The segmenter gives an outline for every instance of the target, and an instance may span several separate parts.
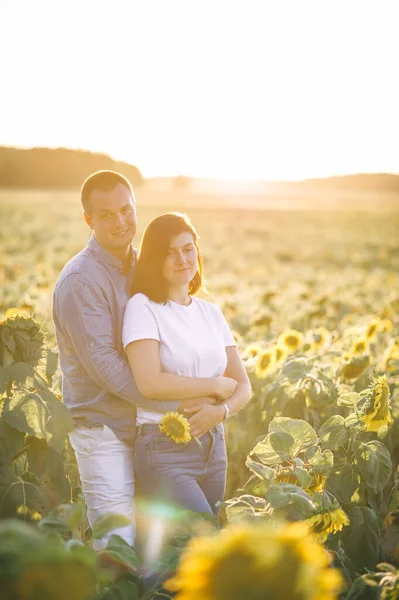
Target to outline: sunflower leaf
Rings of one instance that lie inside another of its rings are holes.
[[[248,455],[245,463],[248,468],[258,477],[263,480],[269,483],[272,483],[274,478],[274,471],[269,467],[254,460]]]
[[[339,501],[343,503],[350,503],[353,496],[360,486],[359,476],[351,464],[344,464],[342,465],[337,465],[330,474],[326,484],[326,488],[331,491],[334,496],[336,496]]]
[[[344,406],[352,408],[356,406],[359,400],[359,394],[355,392],[348,392],[348,393],[341,394],[337,400],[337,405],[340,406]]]
[[[103,537],[112,530],[131,525],[132,522],[130,518],[125,515],[118,513],[107,513],[96,521],[93,526],[93,539],[99,539]]]
[[[345,426],[345,418],[340,415],[334,415],[327,420],[319,429],[319,435],[323,448],[332,450],[345,444],[350,439],[350,432]]]
[[[392,470],[392,462],[390,454],[388,450],[384,444],[378,441],[372,441],[367,443],[357,442],[354,446],[354,452],[357,462],[359,471],[366,481],[367,485],[370,486],[375,493],[381,492],[389,480]]]
[[[317,435],[313,427],[303,420],[297,419],[293,419],[286,417],[276,417],[270,422],[269,430],[270,434],[279,433],[289,434],[293,438],[294,442],[290,447],[289,454],[294,458],[300,453],[311,447],[316,446],[318,440]]]
[[[377,517],[373,510],[368,507],[351,507],[346,511],[350,521],[350,525],[343,530],[342,537],[344,548],[352,561],[355,568],[361,570],[367,569],[374,570],[379,557],[382,553],[379,541],[379,527]]]
[[[291,518],[306,518],[315,510],[315,505],[312,499],[301,487],[291,484],[279,483],[281,484],[273,484],[267,491],[265,497],[266,499],[275,510],[283,511]]]

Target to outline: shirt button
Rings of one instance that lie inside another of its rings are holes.
[[[94,347],[94,342],[90,342],[89,346],[92,347]]]

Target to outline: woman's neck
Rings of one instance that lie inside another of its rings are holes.
[[[191,304],[192,300],[188,293],[188,284],[180,286],[173,286],[169,287],[168,294],[168,299],[179,304],[188,306],[187,305]]]

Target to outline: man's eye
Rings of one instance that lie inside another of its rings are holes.
[[[104,214],[103,216],[102,214],[102,219],[105,220],[106,220],[110,219],[111,215],[109,214]]]
[[[132,207],[130,206],[125,207],[122,211],[125,214],[132,212]]]

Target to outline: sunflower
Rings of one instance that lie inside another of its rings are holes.
[[[271,348],[263,351],[258,355],[255,367],[256,376],[260,378],[265,378],[273,367],[275,359],[274,352]]]
[[[382,365],[383,365],[383,371],[394,372],[398,369],[399,365],[399,348],[395,345],[393,345],[385,352]]]
[[[343,529],[344,526],[348,526],[350,523],[349,519],[345,512],[340,508],[336,508],[332,510],[320,513],[309,518],[305,522],[312,530],[316,535],[319,542],[323,543],[327,540],[329,533],[335,534]]]
[[[392,331],[393,325],[392,321],[389,319],[382,319],[380,323],[379,330],[380,331],[384,333],[389,333]]]
[[[8,308],[5,313],[5,317],[6,319],[8,318],[13,319],[17,317],[21,317],[27,319],[30,315],[28,311],[22,308],[18,308],[14,307],[12,308]]]
[[[342,369],[341,375],[346,379],[355,379],[361,376],[369,365],[370,359],[368,355],[363,355],[361,356],[355,356],[349,359],[349,361],[345,363]]]
[[[391,423],[392,419],[390,409],[390,391],[386,375],[373,379],[364,396],[365,402],[362,409],[363,414],[359,418],[364,425],[363,428],[365,431],[376,432],[384,426],[386,426]]]
[[[284,332],[279,336],[278,340],[288,352],[294,352],[300,347],[303,342],[303,334],[296,330],[292,329]]]
[[[313,474],[313,479],[310,485],[306,488],[305,489],[306,492],[310,494],[322,492],[324,488],[327,477],[318,473]]]
[[[352,345],[351,352],[354,355],[361,355],[365,354],[368,350],[369,345],[367,339],[363,337],[360,337],[354,341]]]
[[[163,585],[168,591],[177,592],[175,600],[231,600],[275,598],[298,600],[335,600],[342,586],[342,578],[339,572],[329,567],[330,559],[328,554],[317,542],[315,537],[304,523],[282,523],[274,526],[267,523],[255,526],[251,524],[238,524],[226,527],[221,533],[210,537],[198,537],[191,540],[186,548],[175,576]]]
[[[399,313],[399,296],[391,301],[390,305],[392,309],[395,313]]]
[[[310,341],[311,342],[305,342],[302,347],[302,351],[305,353],[311,351],[313,352],[316,349],[314,343]]]
[[[252,327],[269,327],[273,320],[272,316],[269,314],[261,314],[255,316],[251,323]]]
[[[190,427],[188,420],[182,415],[177,412],[169,412],[163,416],[159,425],[159,429],[163,432],[178,444],[181,443],[186,443],[191,440]]]
[[[274,353],[275,363],[277,364],[281,362],[285,357],[286,356],[286,352],[284,348],[278,344],[274,346]]]
[[[380,320],[378,319],[373,319],[367,326],[366,328],[365,335],[368,340],[371,340],[375,338],[379,330],[380,326]]]
[[[247,346],[244,351],[242,357],[245,359],[251,359],[256,358],[259,354],[261,350],[261,346],[257,343],[252,343]]]
[[[399,600],[399,574],[397,574],[396,577],[390,577],[386,575],[381,582],[380,585],[382,589],[381,594],[381,600]]]
[[[289,470],[283,470],[278,473],[274,479],[274,483],[276,484],[281,483],[291,484],[299,486],[299,482],[293,471]]]
[[[311,332],[312,341],[315,349],[318,350],[324,348],[331,339],[331,334],[326,328],[322,327],[318,327]]]

